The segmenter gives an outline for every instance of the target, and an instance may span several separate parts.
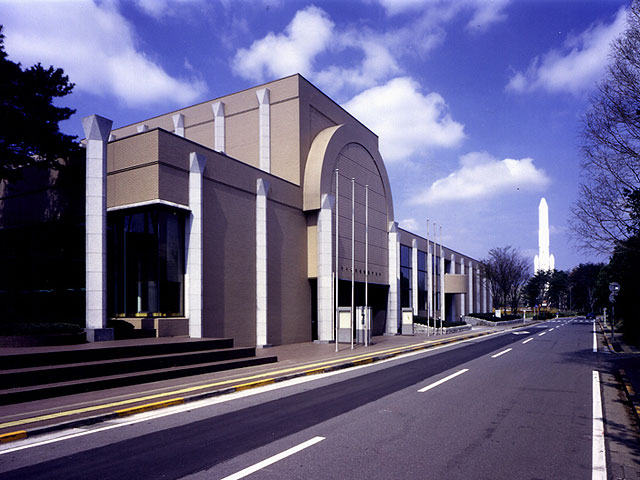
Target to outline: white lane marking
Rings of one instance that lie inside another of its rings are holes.
[[[592,435],[592,480],[604,480],[607,478],[606,465],[606,459],[603,416],[602,407],[599,372],[593,370],[592,375],[593,420]]]
[[[491,358],[496,358],[511,351],[512,349],[513,348],[509,348],[496,354],[491,356]]]
[[[422,388],[417,391],[422,393],[425,392],[442,384],[449,380],[450,380],[468,371],[468,369],[463,369],[442,379]]]
[[[531,338],[529,338],[522,342],[522,344],[525,344],[533,340],[532,336]]]
[[[326,438],[318,436],[278,454],[268,458],[260,462],[229,476],[223,478],[222,480],[238,480],[281,460],[322,441]]]
[[[548,330],[549,332],[553,331],[555,327],[553,328],[552,328]]]
[[[546,331],[541,333],[537,336],[542,336],[546,334],[547,332]]]
[[[593,353],[597,353],[598,350],[597,345],[597,338],[596,329],[594,325],[593,332]]]

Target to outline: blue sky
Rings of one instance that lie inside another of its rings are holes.
[[[94,112],[113,120],[116,127],[299,72],[379,135],[381,152],[387,166],[399,225],[424,236],[427,218],[443,228],[445,245],[480,259],[486,258],[489,248],[511,245],[532,259],[537,250],[537,214],[540,197],[547,198],[551,227],[550,249],[559,269],[569,269],[581,262],[603,260],[579,253],[570,241],[567,219],[579,185],[579,123],[597,81],[605,74],[610,42],[624,30],[626,0],[378,0],[328,1],[228,0],[46,1],[0,1],[0,21],[5,27],[5,47],[11,59],[29,65],[38,62],[62,67],[77,87],[62,103],[78,110],[74,117],[61,125],[65,132],[82,137],[81,118]]]

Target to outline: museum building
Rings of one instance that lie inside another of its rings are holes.
[[[86,321],[90,339],[100,340],[108,317],[123,319],[139,328],[155,329],[158,336],[232,337],[237,345],[264,346],[301,342],[334,340],[335,307],[370,306],[372,334],[398,334],[414,314],[456,320],[467,313],[490,311],[492,302],[476,260],[402,229],[395,220],[391,188],[375,134],[300,75],[295,75],[112,130],[111,121],[95,115],[83,119],[86,137]]]

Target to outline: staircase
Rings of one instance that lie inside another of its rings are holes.
[[[243,347],[233,348],[233,339],[151,338],[96,343],[59,347],[35,347],[24,353],[16,349],[0,349],[0,406],[41,399],[196,375],[276,362],[278,357],[272,356],[255,357],[255,347]]]

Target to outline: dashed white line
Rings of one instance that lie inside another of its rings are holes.
[[[223,478],[222,480],[238,480],[266,467],[283,459],[309,447],[324,440],[326,438],[318,436],[309,440],[287,450],[264,460],[229,476]]]
[[[547,332],[546,331],[541,333],[537,336],[542,336],[546,334]]]
[[[592,450],[592,480],[604,480],[607,478],[606,465],[606,458],[604,432],[604,424],[603,419],[599,372],[592,370],[592,393],[593,403]]]
[[[530,338],[526,339],[526,340],[521,343],[524,344],[525,344],[533,340],[533,338]]]
[[[425,392],[442,384],[449,380],[450,380],[468,371],[468,369],[462,369],[457,372],[446,377],[433,383],[418,390],[418,392],[422,392],[421,393]]]
[[[512,349],[513,348],[509,348],[507,349],[502,351],[496,354],[491,356],[491,358],[496,358],[511,351]]]

